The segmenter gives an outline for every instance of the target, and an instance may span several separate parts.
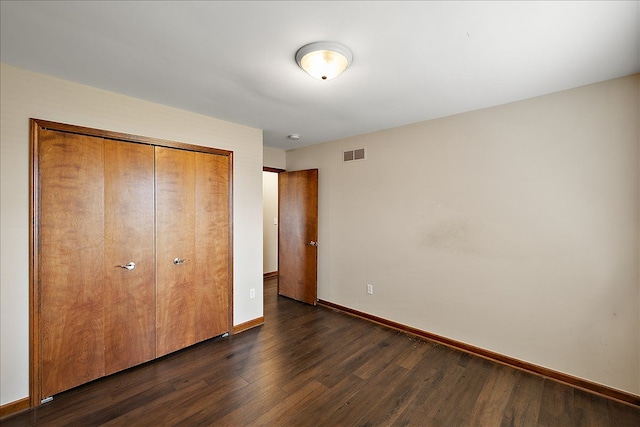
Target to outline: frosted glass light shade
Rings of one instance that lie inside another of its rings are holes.
[[[334,78],[341,74],[350,64],[352,60],[352,54],[346,47],[338,43],[332,42],[315,42],[306,45],[299,49],[296,55],[296,61],[300,67],[313,77],[322,80],[329,80]]]

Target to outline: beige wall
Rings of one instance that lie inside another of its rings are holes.
[[[242,323],[262,316],[262,167],[263,155],[261,130],[251,128],[45,76],[2,65],[0,71],[0,96],[1,124],[0,139],[1,161],[1,222],[0,405],[28,396],[29,358],[28,258],[29,188],[29,121],[30,117],[231,150],[234,157],[234,324]],[[255,288],[259,291],[254,299],[249,299],[249,288]]]
[[[268,273],[273,272],[278,270],[278,225],[275,223],[278,217],[278,174],[273,172],[263,172],[263,272]]]
[[[263,149],[263,166],[268,167],[279,169],[286,169],[286,152],[283,150],[275,148],[265,146]]]
[[[630,392],[640,394],[639,239],[639,173],[638,88],[640,77],[636,75],[497,107],[457,115],[287,152],[287,170],[319,168],[319,298],[513,357]],[[366,147],[368,160],[342,164],[341,150]],[[366,295],[366,283],[374,284],[374,295]]]

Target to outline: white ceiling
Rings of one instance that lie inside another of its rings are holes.
[[[547,2],[374,2],[250,1],[222,2],[152,1],[130,2],[7,1],[0,2],[0,58],[1,62],[119,93],[263,129],[265,145],[288,149],[505,103],[640,72],[640,2],[591,1]],[[346,45],[353,51],[353,64],[342,76],[330,81],[317,81],[298,68],[293,57],[297,49],[308,42],[332,39]],[[290,132],[302,135],[298,143],[285,138]]]

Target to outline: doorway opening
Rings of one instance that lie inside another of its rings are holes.
[[[278,278],[278,211],[278,175],[285,170],[265,167],[263,169],[263,303],[266,311],[268,306],[277,304],[278,292],[277,294]]]
[[[279,172],[263,170],[263,273],[264,279],[274,278],[278,276],[278,176]]]

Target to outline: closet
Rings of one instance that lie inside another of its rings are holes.
[[[32,120],[32,186],[31,278],[32,404],[38,404],[42,399],[87,382],[142,363],[230,331],[232,322],[231,225],[232,152],[37,120]]]

